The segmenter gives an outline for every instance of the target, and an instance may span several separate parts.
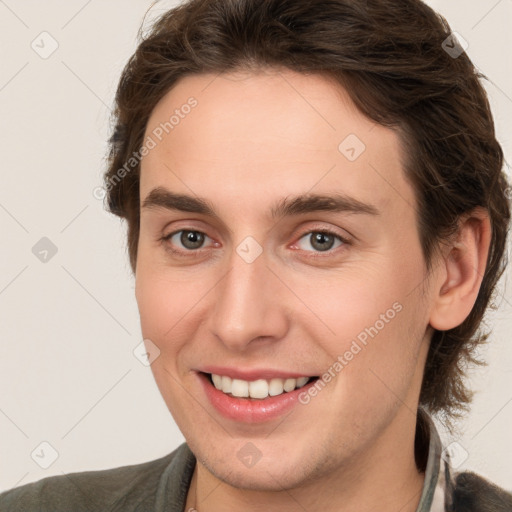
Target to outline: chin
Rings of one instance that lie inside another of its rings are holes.
[[[199,463],[215,477],[221,481],[235,488],[254,491],[278,491],[300,487],[307,481],[321,478],[322,469],[316,468],[308,455],[301,448],[285,447],[284,451],[267,444],[266,449],[262,447],[261,458],[251,465],[251,461],[244,463],[238,455],[240,451],[240,439],[233,443],[227,443],[214,448],[210,445],[204,446],[200,440],[198,444],[188,442],[190,448],[195,455]],[[261,446],[265,444],[265,440],[254,440],[254,444]],[[247,445],[251,441],[243,441],[242,446]],[[295,457],[289,454],[295,453]]]
[[[209,472],[223,482],[238,489],[264,492],[275,491],[281,491],[284,489],[292,489],[301,486],[308,477],[303,470],[297,469],[301,466],[293,466],[288,462],[277,465],[260,461],[257,467],[240,469],[239,465],[205,465]]]

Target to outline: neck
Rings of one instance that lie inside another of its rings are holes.
[[[419,503],[424,480],[424,473],[417,468],[415,454],[415,420],[407,408],[402,408],[395,419],[376,441],[362,453],[358,454],[357,460],[346,461],[328,474],[316,479],[302,482],[300,486],[280,491],[265,491],[236,488],[217,478],[206,468],[198,462],[194,471],[189,491],[185,510],[192,512],[230,512],[234,510],[243,510],[247,512],[260,512],[272,510],[283,512],[294,512],[299,509],[315,512],[319,511],[364,512],[378,510],[382,512],[415,512]]]

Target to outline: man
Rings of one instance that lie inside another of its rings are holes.
[[[454,474],[429,414],[450,416],[465,408],[470,400],[462,369],[486,337],[477,330],[501,272],[510,214],[502,156],[484,91],[466,54],[445,51],[458,47],[449,30],[430,8],[418,1],[192,0],[161,16],[123,71],[116,98],[116,124],[105,181],[110,209],[128,221],[128,243],[143,334],[149,354],[157,354],[151,367],[161,394],[188,442],[162,459],[133,466],[47,478],[0,495],[0,510],[247,511],[512,511],[512,496],[475,474]]]

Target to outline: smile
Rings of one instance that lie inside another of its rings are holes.
[[[215,374],[211,374],[210,377],[214,387],[224,393],[235,397],[244,398],[265,399],[269,396],[278,396],[286,392],[290,392],[302,387],[312,379],[308,377],[292,378],[283,379],[281,378],[273,378],[269,380],[263,379],[248,381]]]
[[[216,373],[196,372],[207,399],[212,407],[226,419],[244,423],[262,423],[281,417],[299,404],[299,394],[304,392],[317,381],[319,377],[271,377],[271,375],[264,375],[268,378],[256,378],[252,380],[245,380]]]

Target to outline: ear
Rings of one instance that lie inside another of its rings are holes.
[[[430,318],[430,325],[437,330],[448,330],[458,326],[466,319],[473,307],[477,297],[486,267],[491,235],[491,227],[488,212],[482,208],[478,208],[459,220],[459,230],[443,252],[436,275],[440,276],[433,291],[434,295]]]

